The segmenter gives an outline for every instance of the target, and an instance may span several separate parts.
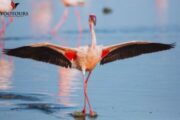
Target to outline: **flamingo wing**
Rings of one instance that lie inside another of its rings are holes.
[[[72,67],[72,63],[71,60],[75,59],[76,51],[75,49],[69,48],[58,46],[52,44],[46,43],[40,43],[38,44],[34,44],[29,46],[25,46],[13,49],[4,49],[4,53],[8,55],[13,56],[24,58],[34,59],[35,60],[49,63],[57,65],[64,67]]]
[[[102,56],[101,56],[102,58],[100,62],[101,66],[102,65],[106,63],[112,62],[117,60],[124,59],[137,56],[143,54],[156,52],[170,49],[175,47],[175,43],[171,44],[155,43],[149,42],[133,41],[131,42],[129,42],[105,47],[102,52]]]

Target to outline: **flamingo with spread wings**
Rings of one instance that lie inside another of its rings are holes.
[[[140,41],[135,41],[123,43],[118,44],[109,46],[100,46],[96,44],[96,37],[94,27],[96,24],[96,16],[92,14],[89,17],[89,23],[91,35],[91,44],[88,46],[82,46],[75,48],[66,47],[54,45],[55,44],[45,43],[40,43],[27,46],[25,46],[13,49],[5,49],[4,52],[5,54],[18,57],[24,58],[28,58],[53,64],[68,68],[74,68],[79,70],[82,71],[84,80],[84,107],[82,111],[83,114],[86,114],[86,102],[88,103],[90,110],[90,116],[94,116],[95,114],[90,104],[90,102],[87,93],[87,84],[90,76],[93,70],[99,62],[101,65],[118,60],[124,59],[137,56],[143,54],[156,52],[170,49],[175,47],[175,44],[167,44],[150,42]],[[86,78],[86,73],[88,73],[87,77]]]

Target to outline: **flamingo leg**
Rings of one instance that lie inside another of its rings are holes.
[[[62,26],[65,22],[68,16],[69,11],[67,7],[66,7],[64,11],[63,15],[57,25],[52,29],[51,33],[52,35],[56,35],[57,32]]]
[[[82,26],[81,22],[80,13],[78,9],[76,8],[74,8],[75,15],[77,19],[78,31],[79,31],[78,40],[77,46],[79,46],[81,44],[82,34]]]
[[[6,25],[4,17],[0,17],[1,22],[0,20],[2,26],[0,30],[0,37],[3,37],[4,34],[6,29]]]
[[[12,16],[10,16],[9,18],[8,16],[8,21],[6,25],[8,27],[14,20]]]
[[[4,47],[4,43],[3,39],[1,39],[2,38],[4,37],[5,29],[6,28],[5,25],[5,21],[4,17],[0,17],[1,26],[2,28],[0,29],[0,48],[1,52],[2,50]],[[4,57],[3,53],[1,53],[1,57],[4,58]]]
[[[10,16],[8,19],[8,21],[9,22],[5,23],[5,20],[2,16],[1,20],[2,28],[0,30],[0,36],[1,38],[4,34],[6,29],[13,21],[13,17]]]
[[[87,78],[84,80],[84,92],[85,98],[88,103],[88,104],[90,111],[90,116],[94,116],[95,114],[93,111],[92,107],[90,103],[90,101],[87,94],[87,84],[89,79],[92,72],[90,71],[88,74]],[[84,108],[87,109],[85,108],[86,106],[85,104]],[[86,102],[85,103],[86,105]],[[83,110],[84,110],[84,109],[83,108]]]
[[[4,37],[6,29],[13,21],[13,17],[10,16],[8,19],[8,21],[6,24],[4,17],[1,17],[1,21],[2,27],[0,30],[0,38]],[[0,40],[0,48],[2,48],[3,50],[4,46],[4,41],[2,40]],[[8,57],[10,62],[11,61],[12,61],[11,57]],[[4,58],[4,54],[2,54],[2,58]]]
[[[4,37],[6,29],[13,21],[13,17],[11,16],[9,16],[7,24],[5,21],[5,18],[0,16],[0,21],[2,25],[2,28],[0,30],[0,47],[2,49],[4,49],[5,44],[3,39],[1,39],[2,38]],[[10,57],[8,57],[9,61],[12,62],[12,58]],[[5,56],[2,52],[2,58],[5,58]],[[2,50],[1,49],[1,51],[2,51]]]
[[[82,112],[85,116],[86,113],[86,80],[84,79],[84,106]],[[84,74],[83,77],[84,78]]]

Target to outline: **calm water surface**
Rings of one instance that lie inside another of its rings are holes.
[[[108,45],[133,40],[146,40],[154,42],[172,43],[176,43],[176,48],[168,51],[146,55],[111,63],[103,66],[98,65],[92,75],[88,85],[88,93],[93,107],[99,116],[94,120],[133,120],[167,120],[171,119],[175,120],[179,120],[180,116],[180,98],[179,94],[180,90],[180,49],[179,45],[180,35],[180,24],[176,21],[180,20],[180,15],[177,15],[179,0],[172,1],[164,0],[164,4],[165,8],[158,5],[157,1],[153,1],[135,0],[134,4],[131,0],[124,1],[120,0],[108,1],[103,0],[94,4],[95,0],[92,0],[86,8],[80,8],[83,28],[83,33],[81,43],[83,45],[90,42],[90,36],[88,31],[87,16],[91,11],[97,14],[98,19],[96,28],[98,44]],[[23,119],[30,120],[34,119],[55,120],[82,120],[73,118],[69,114],[77,110],[81,110],[83,106],[83,82],[81,73],[75,70],[66,69],[52,65],[35,61],[8,57],[4,57],[1,53],[0,64],[0,120],[6,120]],[[35,34],[31,27],[31,16],[20,18],[16,18],[13,24],[8,27],[4,40],[6,48],[10,48],[44,41],[64,45],[75,47],[78,40],[79,40],[77,27],[74,18],[73,9],[70,9],[70,13],[69,18],[59,33],[59,37],[52,37],[47,34],[40,33]],[[53,19],[52,17],[51,26],[55,25],[63,11],[63,7],[59,3],[54,1],[53,4],[55,9]],[[31,7],[25,7],[33,1],[28,0],[17,10],[26,10],[31,14]],[[109,15],[103,15],[102,10],[106,6],[113,8],[113,13]],[[91,120],[91,118],[86,117],[85,120]]]

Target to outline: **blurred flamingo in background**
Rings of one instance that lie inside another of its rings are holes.
[[[56,34],[58,30],[59,30],[66,20],[68,16],[69,12],[68,7],[83,6],[85,5],[85,0],[60,0],[63,4],[65,7],[65,9],[63,15],[56,26],[53,28],[51,32],[53,33],[51,34]],[[76,9],[74,9],[76,17],[77,17],[77,22],[79,30],[80,31],[82,31],[82,27],[80,23],[80,15],[78,10]]]
[[[90,76],[92,72],[98,63],[102,65],[111,62],[141,55],[143,54],[156,52],[170,49],[174,47],[176,45],[172,44],[168,44],[138,41],[127,42],[109,46],[105,46],[97,45],[96,42],[96,36],[95,32],[94,27],[96,24],[96,16],[92,14],[89,17],[89,23],[91,35],[91,44],[88,46],[82,46],[75,48],[66,47],[54,45],[49,43],[40,43],[22,47],[11,49],[5,49],[4,52],[5,54],[18,57],[24,58],[28,58],[53,64],[68,68],[74,68],[79,70],[82,72],[84,81],[84,107],[82,111],[83,115],[86,115],[86,102],[88,103],[90,110],[90,116],[94,117],[96,114],[93,110],[90,104],[90,102],[87,93],[87,84]],[[88,73],[87,77],[86,78],[86,73]]]
[[[4,42],[3,38],[6,30],[6,27],[13,22],[13,17],[9,16],[8,21],[6,24],[5,19],[3,15],[4,13],[13,11],[19,4],[20,3],[16,3],[12,0],[0,0],[0,14],[1,12],[0,19],[1,26],[0,31],[0,49],[4,49]],[[0,90],[6,90],[10,88],[10,81],[9,81],[11,77],[13,69],[13,64],[12,59],[8,58],[8,59],[7,61],[4,55],[5,54],[0,53],[0,71],[1,69],[0,74]]]
[[[20,3],[16,3],[12,0],[0,0],[0,13],[2,14],[6,12],[10,12],[14,10],[15,8],[16,10],[16,8],[19,4]],[[7,23],[5,23],[5,20],[3,16],[1,14],[0,19],[2,25],[0,31],[0,37],[4,34],[7,26],[13,22],[13,18],[10,16],[9,15],[9,19]]]
[[[85,0],[60,0],[65,7],[65,9],[62,16],[56,26],[52,29],[51,33],[52,35],[56,35],[58,30],[60,29],[65,22],[67,18],[69,13],[69,9],[67,8],[71,7],[75,7],[79,6],[81,7],[85,6]],[[77,8],[74,8],[75,15],[77,19],[77,23],[80,36],[81,37],[82,32],[82,28],[80,16],[80,13]]]

